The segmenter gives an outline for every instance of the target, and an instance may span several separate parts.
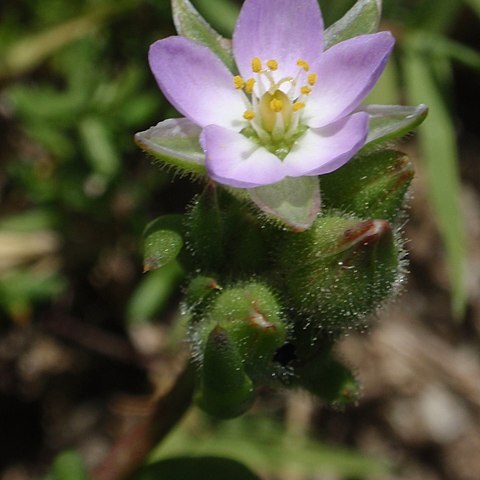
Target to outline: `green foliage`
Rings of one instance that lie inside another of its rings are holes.
[[[349,478],[370,479],[376,476],[388,478],[391,473],[391,467],[382,461],[352,450],[324,444],[313,438],[286,433],[282,424],[264,417],[248,415],[231,421],[213,424],[185,422],[164,441],[151,456],[153,461],[188,455],[193,457],[204,456],[218,456],[230,458],[238,461],[255,471],[262,472],[269,476],[285,474],[286,471],[306,476],[336,475],[341,478]]]
[[[77,452],[71,451],[64,451],[56,457],[50,471],[42,480],[88,480],[87,473],[83,460]]]
[[[170,480],[203,480],[207,478],[210,480],[223,480],[227,478],[230,480],[261,480],[252,472],[240,463],[226,458],[209,456],[203,457],[188,457],[186,456],[167,459],[162,461],[156,462],[145,467],[135,474],[132,480],[156,480],[163,478]]]

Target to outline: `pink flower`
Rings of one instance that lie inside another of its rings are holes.
[[[158,84],[172,105],[190,121],[202,129],[200,141],[205,154],[207,173],[217,182],[239,188],[250,188],[277,183],[288,177],[316,176],[334,171],[350,160],[366,142],[369,114],[356,109],[373,88],[383,70],[394,45],[394,39],[389,32],[357,36],[324,50],[322,16],[316,0],[245,0],[233,36],[233,52],[239,74],[234,76],[211,50],[184,37],[176,36],[157,41],[150,47],[149,62]]]

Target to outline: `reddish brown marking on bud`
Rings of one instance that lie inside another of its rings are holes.
[[[389,222],[385,220],[368,220],[363,222],[362,222],[344,232],[344,236],[340,243],[341,246],[351,247],[355,245],[361,244],[366,246],[377,241],[391,231],[391,227]]]

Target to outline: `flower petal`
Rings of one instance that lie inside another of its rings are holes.
[[[245,110],[245,106],[242,98],[243,94],[234,89],[232,75],[225,66],[208,48],[183,37],[175,36],[155,42],[150,48],[149,55],[150,66],[160,88],[171,104],[181,113],[201,127],[211,124],[215,124],[233,128],[240,128],[244,122],[242,116]]]
[[[337,120],[352,112],[370,92],[383,71],[394,44],[394,37],[388,32],[381,32],[376,34],[358,36],[340,43],[324,52],[313,69],[318,76],[318,82],[315,86],[308,100],[304,114],[304,118],[310,127],[316,128],[321,127]]]
[[[273,58],[279,62],[279,68],[276,77],[281,78],[294,75],[298,70],[296,64],[297,60],[302,59],[312,63],[323,50],[323,21],[317,0],[245,0],[239,16],[233,37],[233,50],[235,59],[240,72],[244,77],[252,77],[251,62],[254,57],[259,57],[263,63]]]
[[[206,154],[206,166],[209,176],[218,182],[240,188],[249,188],[276,183],[285,177],[284,166],[280,159],[240,133],[214,125],[210,125],[205,128],[201,134],[200,141]]]
[[[361,112],[352,115],[335,123],[319,129],[309,129],[293,148],[284,160],[286,175],[294,177],[299,176],[322,175],[333,171],[339,168],[352,158],[364,144],[368,133],[368,114]]]

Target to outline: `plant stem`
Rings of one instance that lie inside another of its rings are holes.
[[[111,449],[104,460],[95,468],[91,471],[90,476],[93,480],[123,480],[129,477],[143,462],[154,446],[160,442],[180,420],[191,404],[194,384],[194,367],[188,363],[168,393],[158,400],[151,415],[131,427],[116,443]]]

